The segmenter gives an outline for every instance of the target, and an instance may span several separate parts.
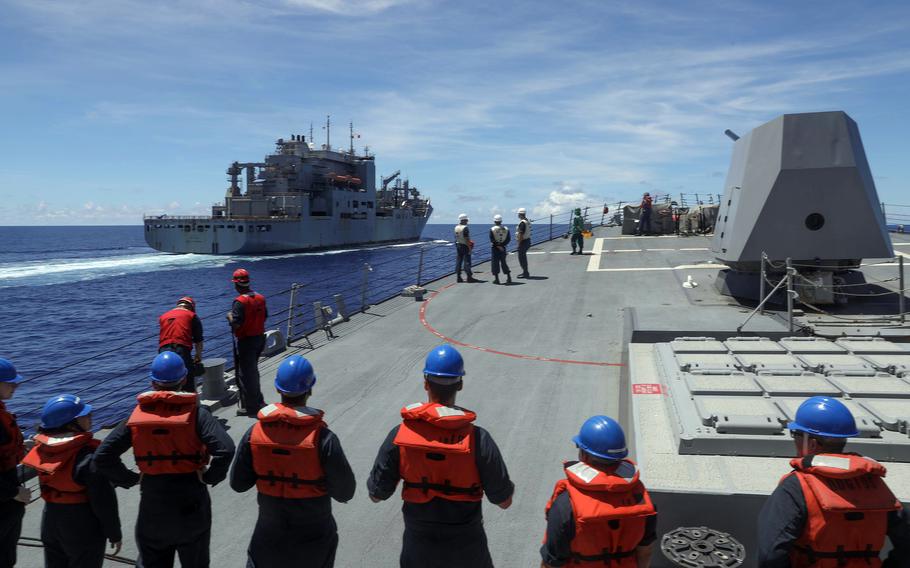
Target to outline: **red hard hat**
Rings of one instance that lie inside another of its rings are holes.
[[[245,285],[248,284],[250,280],[248,270],[240,268],[234,271],[232,279],[233,283]]]
[[[184,296],[178,300],[177,305],[184,304],[188,306],[192,311],[195,311],[195,302],[193,298],[188,296]]]

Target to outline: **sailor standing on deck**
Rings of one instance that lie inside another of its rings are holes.
[[[461,274],[463,269],[467,276],[467,282],[472,283],[477,281],[473,277],[471,265],[471,254],[473,246],[473,241],[471,241],[468,225],[469,220],[467,215],[463,213],[458,216],[459,224],[455,226],[454,230],[456,250],[456,270],[457,282],[463,282]]]
[[[428,402],[411,404],[401,410],[402,424],[392,429],[381,446],[368,481],[369,494],[374,503],[387,499],[395,492],[399,479],[403,479],[402,508],[405,526],[400,563],[401,568],[490,568],[492,564],[482,523],[481,499],[485,493],[490,502],[505,510],[511,505],[514,487],[498,448],[489,433],[473,424],[476,414],[455,404],[456,393],[461,390],[465,373],[462,357],[454,347],[446,344],[433,349],[426,358],[424,372],[424,388],[428,394]]]
[[[239,295],[234,300],[231,311],[226,315],[237,339],[237,360],[234,365],[239,371],[238,378],[241,398],[238,402],[238,415],[255,416],[265,404],[260,385],[258,362],[265,345],[265,324],[268,314],[265,297],[253,291],[250,287],[250,279],[248,271],[242,268],[234,271],[232,280]]]
[[[181,358],[174,353],[164,352],[156,356],[151,367],[152,390],[138,395],[138,404],[127,421],[120,424],[107,436],[94,455],[97,468],[117,486],[130,487],[141,483],[141,494],[135,532],[139,551],[138,566],[148,568],[172,568],[176,553],[183,568],[207,568],[209,564],[209,548],[211,528],[211,502],[206,485],[215,485],[226,477],[234,452],[234,444],[222,425],[207,409],[199,405],[197,393],[179,392],[187,373]],[[135,473],[124,465],[119,457],[131,447],[140,473]]]
[[[528,267],[527,252],[531,245],[531,222],[526,216],[526,208],[519,208],[517,213],[519,218],[519,222],[516,228],[517,249],[519,262],[522,272],[517,278],[526,278],[530,277]]]
[[[651,219],[653,204],[652,198],[648,192],[644,192],[640,207],[640,211],[638,231],[639,236],[652,232],[651,223]]]
[[[508,253],[506,248],[511,239],[509,228],[502,225],[502,216],[498,214],[493,217],[494,225],[490,228],[489,235],[491,246],[491,269],[494,276],[494,284],[500,284],[499,276],[500,270],[504,273],[507,279],[506,284],[511,284],[512,282],[509,268],[506,261]]]
[[[37,471],[42,497],[45,503],[41,524],[41,540],[44,546],[45,568],[101,568],[104,563],[106,541],[110,542],[114,555],[120,551],[122,538],[116,493],[107,478],[98,473],[92,457],[100,443],[92,434],[91,405],[85,403],[78,397],[68,393],[50,398],[43,408],[39,430],[35,438],[35,445],[21,463]]]
[[[574,210],[574,216],[572,220],[570,232],[571,232],[571,238],[572,254],[582,255],[584,240],[583,238],[584,222],[580,207]]]
[[[595,416],[587,419],[573,440],[579,450],[579,461],[566,462],[564,466],[566,478],[558,481],[546,509],[547,527],[543,545],[540,550],[543,568],[568,565],[577,566],[611,566],[617,568],[643,568],[649,566],[656,534],[657,520],[655,508],[647,491],[639,479],[639,473],[634,463],[626,458],[628,454],[623,430],[615,420],[605,416]]]
[[[24,515],[25,506],[30,501],[31,493],[21,482],[18,475],[17,466],[19,462],[25,455],[25,451],[22,433],[17,424],[15,415],[7,411],[3,401],[11,399],[18,385],[23,379],[11,362],[0,357],[0,568],[13,567],[16,562],[16,549],[21,530],[22,519]]]
[[[195,301],[190,296],[184,296],[178,300],[175,308],[166,312],[159,317],[159,353],[166,351],[172,351],[181,356],[188,371],[186,382],[183,388],[187,392],[195,392],[195,366],[201,363],[203,348],[203,327],[200,319],[197,315]],[[195,356],[191,357],[195,345]]]
[[[343,503],[354,497],[355,478],[338,439],[323,421],[323,411],[306,406],[316,380],[312,364],[301,355],[291,355],[279,365],[274,386],[281,396],[281,402],[264,407],[259,413],[259,421],[250,428],[240,441],[230,476],[231,488],[243,493],[255,485],[258,490],[259,515],[248,550],[248,568],[279,568],[285,566],[305,566],[317,568],[333,567],[338,541],[337,527],[332,514],[331,498]]]
[[[910,529],[907,512],[884,482],[885,468],[875,460],[844,451],[848,438],[860,435],[849,408],[836,399],[818,396],[802,402],[789,428],[795,441],[798,457],[789,462],[794,471],[784,476],[761,510],[758,521],[758,560],[760,568],[815,568],[910,567]],[[893,548],[884,564],[878,559],[887,535]]]

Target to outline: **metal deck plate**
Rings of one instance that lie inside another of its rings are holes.
[[[781,339],[779,343],[785,348],[794,353],[846,353],[847,350],[843,347],[827,340],[821,338],[809,337],[792,337]]]
[[[778,371],[801,372],[804,370],[802,362],[796,356],[785,353],[742,353],[735,355],[741,369],[754,372],[771,371]]]
[[[879,374],[878,376],[870,377],[830,376],[829,381],[852,397],[905,398],[910,398],[910,384],[904,379],[885,374]]]
[[[737,366],[737,361],[732,355],[725,353],[721,354],[713,353],[683,354],[676,353],[676,358],[678,365],[680,371],[714,371],[731,372],[736,370]]]
[[[877,337],[847,337],[836,340],[835,343],[843,347],[856,354],[881,354],[885,353],[910,355],[910,351],[901,344],[893,343]]]
[[[760,373],[755,382],[766,392],[772,396],[795,396],[806,397],[826,395],[838,397],[843,395],[842,391],[821,375],[810,373],[806,373],[798,375],[777,375]]]
[[[670,343],[672,349],[674,353],[726,353],[728,348],[720,341],[711,338],[699,337],[682,337],[674,340]]]
[[[732,373],[727,375],[699,374],[684,373],[683,377],[689,391],[694,395],[702,395],[725,394],[761,396],[763,391],[754,381],[752,377],[743,373]]]
[[[725,340],[724,344],[733,354],[748,353],[785,353],[786,349],[776,342],[764,337],[738,337]]]
[[[904,357],[875,342],[855,342],[862,348],[875,350],[872,355],[860,356],[847,350],[847,346],[816,338],[787,338],[777,342],[766,340],[743,341],[733,338],[723,343],[725,348],[738,348],[744,344],[761,345],[762,352],[746,350],[738,353],[712,351],[721,343],[690,339],[683,342],[683,350],[697,344],[708,347],[698,352],[679,352],[675,343],[654,344],[656,374],[668,396],[663,398],[672,423],[680,426],[673,429],[679,454],[742,456],[790,456],[793,452],[793,443],[786,428],[801,403],[810,396],[821,395],[839,397],[853,412],[861,435],[850,444],[853,450],[877,459],[910,462],[910,438],[906,433],[910,419],[910,380],[876,370],[868,357]],[[777,351],[768,343],[789,348],[783,352]],[[809,368],[827,375],[811,372]]]
[[[807,370],[811,370],[822,373],[840,372],[849,373],[865,372],[870,375],[874,374],[874,369],[871,364],[856,355],[848,354],[826,354],[800,354],[799,357],[803,362]]]
[[[863,354],[862,358],[868,362],[878,371],[882,371],[895,374],[900,373],[905,373],[910,371],[910,353],[901,354],[885,353],[878,353],[876,354]]]

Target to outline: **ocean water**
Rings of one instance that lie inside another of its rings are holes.
[[[368,302],[375,303],[416,282],[421,250],[423,255],[422,282],[454,271],[452,225],[427,225],[419,242],[318,252],[255,256],[174,255],[157,252],[145,245],[142,226],[78,227],[0,227],[0,318],[6,331],[0,355],[13,361],[25,380],[8,406],[19,415],[21,427],[32,431],[44,401],[55,393],[70,392],[84,397],[94,405],[97,426],[120,418],[134,405],[134,395],[146,386],[148,367],[157,350],[157,317],[184,295],[193,296],[205,328],[205,356],[232,359],[229,329],[224,316],[236,294],[230,281],[231,273],[240,266],[250,270],[254,289],[266,295],[271,315],[267,327],[285,329],[291,283],[304,284],[297,299],[302,306],[294,317],[300,329],[313,325],[311,302],[342,293],[351,311],[360,307],[365,262],[373,268],[368,274]],[[475,262],[489,258],[489,247],[476,238]],[[548,225],[535,226],[534,242],[548,238]]]

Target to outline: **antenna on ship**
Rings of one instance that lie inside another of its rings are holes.
[[[313,124],[311,120],[309,130],[309,139],[310,143],[314,143],[313,132]]]
[[[350,153],[353,157],[354,153],[354,144],[355,134],[353,130],[353,125],[352,120],[349,124],[350,132]]]
[[[326,123],[325,127],[323,127],[326,131],[326,150],[330,150],[331,149],[330,140],[330,115],[327,115]]]

